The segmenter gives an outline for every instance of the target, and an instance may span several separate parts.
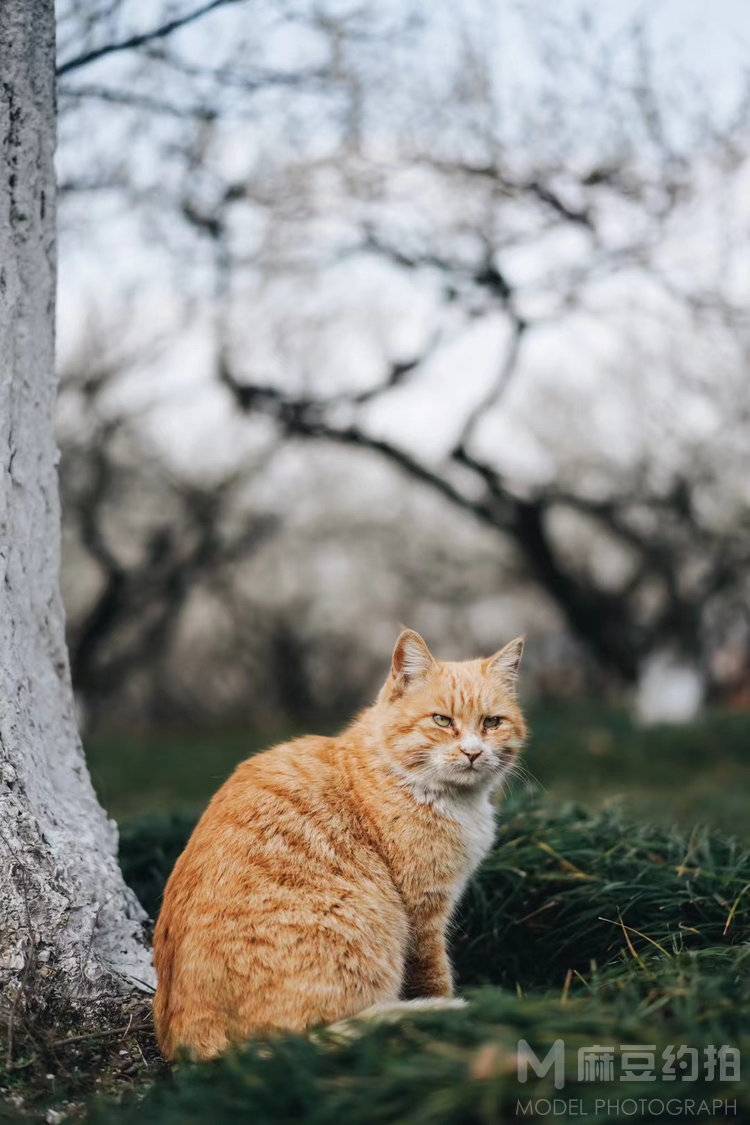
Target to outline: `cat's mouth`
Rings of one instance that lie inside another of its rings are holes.
[[[452,772],[454,776],[457,776],[466,781],[485,778],[492,772],[490,764],[487,759],[482,758],[474,761],[462,760],[457,760],[452,763],[453,768]]]
[[[499,777],[505,775],[512,762],[504,756],[493,757],[484,754],[472,761],[464,757],[452,761],[450,765],[450,772],[457,783],[469,784],[480,783],[492,777]]]

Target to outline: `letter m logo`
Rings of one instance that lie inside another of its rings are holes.
[[[530,1068],[537,1077],[544,1077],[552,1070],[554,1087],[559,1090],[563,1088],[565,1083],[565,1048],[563,1039],[556,1039],[544,1058],[540,1059],[525,1039],[520,1039],[517,1045],[517,1075],[519,1083],[525,1083],[528,1079],[528,1073]]]

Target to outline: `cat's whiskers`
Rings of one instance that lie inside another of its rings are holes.
[[[516,780],[528,788],[546,791],[543,783],[522,763],[517,760],[513,761],[504,773],[503,782],[507,780],[510,785]]]

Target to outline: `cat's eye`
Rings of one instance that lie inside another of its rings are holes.
[[[452,726],[453,722],[451,717],[441,714],[436,713],[432,716],[435,724],[442,728],[448,728]]]
[[[504,720],[503,716],[486,716],[483,722],[483,726],[485,730],[494,730],[500,727]]]

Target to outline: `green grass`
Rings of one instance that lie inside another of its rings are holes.
[[[180,1067],[136,1104],[98,1107],[94,1120],[154,1123],[251,1121],[259,1125],[303,1121],[320,1125],[413,1122],[429,1125],[517,1121],[517,1099],[552,1097],[583,1100],[574,1113],[559,1105],[556,1120],[574,1119],[583,1108],[591,1121],[608,1120],[596,1099],[647,1098],[654,1112],[638,1113],[638,1120],[662,1120],[658,1099],[737,1099],[739,1118],[750,1109],[749,1083],[708,1081],[701,1063],[698,1082],[666,1081],[658,1074],[671,1045],[698,1050],[727,1043],[745,1052],[750,1048],[750,853],[733,840],[706,829],[689,833],[637,824],[615,809],[589,811],[527,796],[510,801],[502,817],[498,841],[461,908],[452,943],[460,990],[471,999],[466,1011],[411,1016],[393,1025],[368,1025],[354,1038],[322,1032],[255,1043],[215,1064]],[[145,820],[123,832],[122,861],[127,878],[152,909],[167,872],[190,827],[189,817]],[[593,1043],[614,1045],[631,1044],[654,1045],[657,1081],[578,1083],[577,1050]],[[521,1084],[516,1068],[519,1039],[525,1039],[540,1057],[559,1036],[566,1045],[566,1087],[556,1092],[549,1075]],[[718,1110],[700,1115],[698,1120],[724,1119]]]
[[[119,1115],[104,1107],[94,1119],[100,1123],[116,1120],[147,1125],[252,1122],[256,1125],[284,1125],[302,1121],[320,1125],[369,1125],[413,1122],[419,1125],[485,1125],[518,1120],[517,1103],[532,1098],[581,1099],[590,1121],[619,1120],[597,1109],[597,1099],[650,1099],[655,1112],[638,1114],[638,1121],[667,1119],[654,1103],[659,1099],[737,1099],[739,1121],[750,1107],[747,1084],[701,1080],[694,1082],[577,1082],[577,1050],[590,1044],[651,1044],[659,1071],[671,1044],[687,1043],[698,1050],[730,1040],[746,1049],[749,1043],[747,1016],[739,1033],[733,1013],[750,1001],[743,952],[729,951],[722,955],[691,955],[661,963],[655,957],[623,967],[608,976],[594,976],[567,997],[537,996],[523,998],[489,987],[474,995],[467,1011],[413,1016],[394,1025],[367,1026],[362,1035],[347,1040],[329,1033],[257,1043],[215,1064],[180,1068],[170,1081],[156,1086],[143,1101]],[[566,1086],[555,1091],[551,1075],[521,1083],[516,1072],[519,1040],[525,1039],[541,1056],[559,1035],[565,1042]],[[577,1118],[562,1111],[553,1120]],[[698,1120],[714,1120],[712,1113],[699,1115]]]
[[[714,712],[693,726],[639,728],[624,711],[593,702],[530,707],[532,735],[524,761],[549,797],[599,806],[616,800],[644,819],[665,823],[710,823],[736,833],[749,833],[746,796],[750,789],[750,715]],[[192,732],[134,737],[99,735],[88,740],[86,749],[91,772],[102,802],[118,820],[153,812],[196,812],[242,758],[296,732],[279,730],[263,732]]]
[[[531,708],[532,736],[525,761],[551,796],[597,805],[618,800],[644,820],[687,825],[706,822],[733,833],[750,834],[747,805],[750,788],[750,714],[710,711],[698,722],[684,726],[661,725],[642,729],[625,711],[591,702],[578,706],[548,706]]]
[[[604,1114],[596,1099],[647,1098],[656,1109],[637,1114],[637,1121],[664,1119],[658,1099],[737,1099],[738,1119],[750,1113],[748,1081],[721,1083],[700,1072],[698,1082],[665,1081],[658,1074],[670,1047],[683,1044],[700,1052],[715,1044],[750,1050],[750,855],[744,845],[710,829],[683,830],[643,825],[614,808],[592,810],[524,793],[508,800],[501,812],[497,843],[468,892],[452,932],[452,949],[460,990],[471,1002],[465,1011],[413,1015],[395,1025],[368,1025],[354,1038],[323,1032],[258,1042],[212,1065],[182,1066],[161,1075],[152,1063],[128,1083],[137,1093],[91,1105],[87,1118],[100,1123],[227,1123],[241,1121],[272,1125],[303,1121],[319,1125],[413,1122],[430,1125],[518,1121],[517,1100],[558,1097],[556,1120],[618,1120]],[[122,828],[121,861],[125,875],[150,911],[155,913],[166,878],[193,825],[194,815],[147,816]],[[578,1048],[596,1044],[653,1044],[658,1079],[654,1082],[577,1081]],[[566,1086],[555,1091],[550,1075],[520,1083],[516,1065],[519,1041],[525,1039],[540,1058],[559,1036],[566,1044]],[[137,1058],[137,1046],[128,1041],[126,1053],[115,1043],[114,1060]],[[696,1120],[724,1120],[718,1110],[701,1114]],[[66,1097],[58,1082],[55,1104]],[[37,1096],[42,1116],[49,1101]],[[103,1086],[118,1087],[111,1074]]]
[[[465,897],[452,930],[452,949],[460,991],[472,1001],[466,1011],[416,1014],[393,1025],[368,1025],[354,1037],[322,1032],[258,1042],[211,1065],[177,1067],[146,1088],[155,1066],[131,1079],[138,1094],[99,1102],[88,1115],[98,1123],[225,1123],[341,1125],[414,1122],[418,1125],[483,1125],[524,1120],[517,1103],[544,1097],[561,1099],[548,1120],[722,1120],[750,1118],[749,1082],[682,1081],[578,1083],[575,1052],[588,1044],[653,1044],[657,1076],[670,1045],[698,1049],[725,1044],[739,1047],[750,1066],[750,867],[747,804],[750,787],[750,716],[714,713],[692,727],[639,729],[624,712],[594,704],[531,708],[532,736],[525,763],[542,784],[533,792],[519,783],[501,808],[497,843]],[[164,882],[202,806],[239,759],[286,735],[218,732],[145,738],[98,737],[87,748],[95,782],[105,804],[121,821],[121,861],[127,878],[153,916],[158,909]],[[561,1036],[566,1045],[566,1088],[556,1091],[549,1076],[518,1082],[517,1045],[524,1038],[540,1056]],[[710,1106],[694,1113],[659,1109],[659,1100],[737,1099],[736,1116]],[[644,1109],[608,1113],[596,1100],[647,1098]]]
[[[686,836],[677,830],[639,825],[612,809],[591,813],[580,808],[531,799],[519,802],[502,814],[497,843],[468,892],[460,912],[454,946],[459,977],[469,984],[493,983],[513,987],[561,986],[569,970],[585,971],[593,960],[601,966],[613,962],[629,945],[668,956],[686,949],[717,947],[746,933],[750,916],[750,852],[742,845],[713,831],[699,829]]]
[[[239,761],[283,738],[290,736],[290,732],[259,733],[228,731],[168,732],[139,735],[109,734],[96,736],[86,741],[86,755],[93,781],[101,801],[111,814],[121,820],[153,812],[190,812],[202,807]]]

